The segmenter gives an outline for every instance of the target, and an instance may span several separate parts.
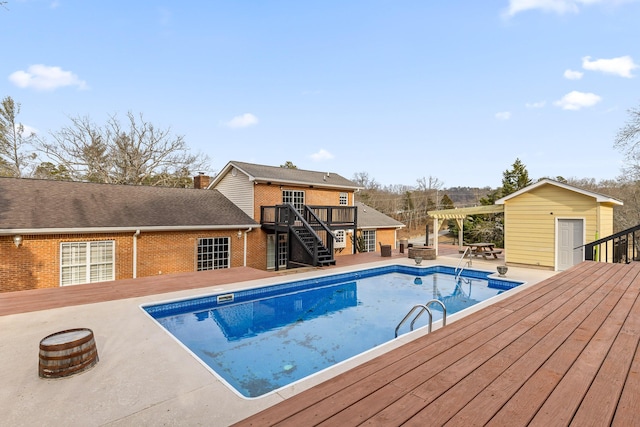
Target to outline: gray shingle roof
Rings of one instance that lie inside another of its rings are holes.
[[[261,165],[243,162],[231,161],[225,167],[218,176],[223,175],[226,170],[235,167],[246,174],[252,179],[256,181],[305,185],[313,185],[319,187],[324,187],[341,188],[353,190],[360,188],[357,184],[335,173],[304,170]]]
[[[355,204],[357,208],[357,214],[358,228],[402,228],[406,226],[402,223],[360,202],[356,202]]]
[[[35,229],[120,228],[141,228],[150,227],[157,228],[194,227],[199,226],[214,228],[218,226],[254,226],[258,224],[216,190],[204,190],[173,188],[100,184],[91,183],[11,178],[0,178],[0,232],[18,229]]]

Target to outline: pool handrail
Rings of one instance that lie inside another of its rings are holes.
[[[418,317],[420,317],[425,310],[429,314],[430,320],[428,326],[428,331],[430,334],[432,327],[432,322],[433,316],[431,310],[424,304],[415,304],[409,311],[401,321],[400,321],[395,330],[395,338],[399,337],[398,336],[398,330],[411,315],[416,309],[421,308],[421,310],[415,317],[411,324],[411,331],[413,331],[413,326]]]
[[[434,303],[439,304],[441,307],[443,312],[442,325],[442,326],[446,326],[446,322],[447,312],[446,306],[441,300],[437,299],[433,299],[424,304],[428,307],[428,306]]]
[[[467,266],[472,266],[472,264],[471,247],[468,246],[463,253],[454,271],[456,274],[455,278],[457,282],[464,269],[464,265],[461,267],[460,265],[463,261],[468,252],[469,256],[469,259],[465,264],[469,265]]]

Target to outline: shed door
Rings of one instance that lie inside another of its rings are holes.
[[[558,263],[557,270],[562,271],[567,269],[585,260],[583,254],[584,250],[583,246],[577,249],[573,249],[584,244],[583,229],[583,219],[558,219]]]

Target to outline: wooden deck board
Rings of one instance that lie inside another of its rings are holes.
[[[459,363],[464,375],[457,376],[448,369],[443,370],[439,375],[448,380],[447,388],[451,387],[435,401],[426,408],[417,416],[417,420],[430,421],[437,425],[445,423],[454,415],[463,423],[470,423],[489,420],[498,409],[513,395],[523,378],[530,376],[538,363],[546,357],[566,335],[565,329],[557,327],[558,323],[567,319],[569,314],[577,308],[588,310],[589,306],[585,303],[584,294],[575,292],[568,304],[561,304],[562,300],[557,298],[547,304],[542,305],[528,317],[528,322],[519,322],[494,339],[487,341],[482,348],[472,353],[478,363],[472,364],[463,358]],[[537,356],[532,360],[528,355],[532,352]],[[485,402],[486,396],[490,396],[489,404]],[[418,390],[413,392],[425,397]]]
[[[572,347],[571,335],[579,331],[586,335],[580,328],[584,328],[584,318],[594,314],[599,315],[593,325],[592,335],[611,309],[612,303],[607,310],[593,310],[604,302],[603,296],[611,295],[612,300],[620,298],[611,293],[605,294],[599,291],[606,287],[615,288],[615,282],[609,281],[604,283],[600,280],[593,283],[592,288],[599,283],[603,284],[594,290],[585,301],[573,299],[573,304],[564,304],[561,310],[555,311],[551,325],[552,329],[547,328],[543,338],[516,362],[512,363],[504,374],[484,390],[475,400],[475,404],[465,407],[458,417],[466,413],[468,418],[480,406],[491,418],[491,424],[500,425],[506,422],[512,422],[516,425],[526,425],[549,394],[549,388],[554,387],[562,376],[557,370],[550,369],[556,356],[561,364],[571,364],[580,352]],[[489,418],[475,417],[478,421],[489,422]],[[491,398],[488,407],[486,402],[490,394]],[[580,294],[585,295],[586,289]],[[562,348],[561,353],[556,350]]]
[[[637,425],[640,420],[640,405],[637,398],[640,387],[640,298],[640,263],[626,265],[585,262],[571,269],[384,355],[244,420],[236,425],[445,425],[609,425]]]
[[[602,364],[596,376],[572,421],[574,423],[593,422],[597,424],[609,424],[613,418],[616,407],[628,374],[629,369],[638,346],[640,321],[640,302],[637,298],[640,287],[637,280],[632,287],[632,291],[624,295],[614,315],[607,319],[607,325],[610,329],[608,334],[603,332],[604,337],[614,336],[615,340],[610,347]],[[594,346],[599,346],[600,342],[596,342]]]
[[[549,369],[554,368],[558,380],[549,385],[549,395],[535,415],[534,424],[541,425],[547,425],[551,422],[569,423],[590,387],[600,365],[607,353],[622,323],[628,314],[630,301],[612,292],[609,301],[604,301],[601,306],[585,319],[584,324],[572,335],[572,339],[555,356],[557,360],[550,360]],[[520,398],[511,403],[512,412],[516,412],[516,402],[527,399],[526,390]],[[623,294],[629,296],[637,293],[638,289],[628,288],[631,292]],[[628,280],[621,280],[619,288],[628,284]],[[532,382],[528,387],[534,387],[537,382]],[[563,368],[560,364],[570,365]],[[637,275],[637,269],[633,272]]]

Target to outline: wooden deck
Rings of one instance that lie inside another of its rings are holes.
[[[640,330],[640,262],[627,265],[585,262],[508,298],[290,398],[241,422],[236,426],[309,426],[313,425],[344,426],[362,425],[407,426],[445,425],[460,426],[484,425],[509,426],[533,425],[542,426],[585,425],[602,426],[606,425],[627,426],[640,425],[640,354],[638,350]]]

